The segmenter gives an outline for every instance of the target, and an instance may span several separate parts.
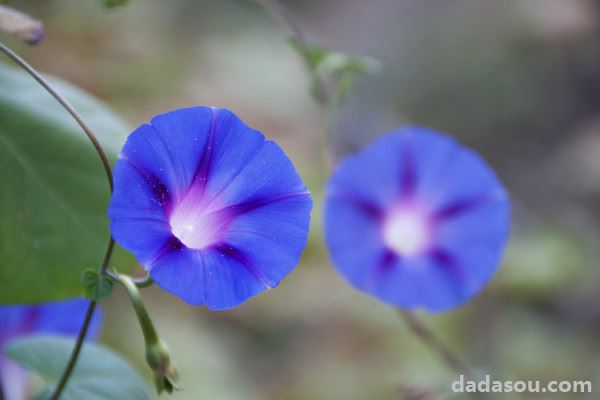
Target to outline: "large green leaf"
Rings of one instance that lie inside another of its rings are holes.
[[[86,343],[83,348],[73,373],[61,397],[62,400],[146,400],[152,398],[151,391],[148,385],[130,365],[116,354],[104,347],[96,344]],[[28,336],[9,342],[4,351],[8,357],[22,366],[41,377],[48,386],[37,398],[44,399],[50,394],[59,380],[63,370],[67,363],[74,345],[74,340],[69,338],[48,336]]]
[[[0,193],[0,303],[27,303],[61,299],[82,294],[80,275],[87,268],[98,268],[109,233],[106,212],[109,196],[108,187],[101,164],[91,145],[79,127],[59,105],[26,74],[0,63],[0,179],[2,186]],[[127,131],[119,120],[99,102],[83,92],[61,81],[51,79],[52,85],[74,105],[95,132],[111,158],[115,157]]]

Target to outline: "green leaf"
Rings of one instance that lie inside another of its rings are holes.
[[[93,270],[85,270],[81,277],[81,282],[84,289],[85,297],[93,301],[97,301],[102,299],[108,296],[112,292],[113,286],[113,281],[108,277],[102,276],[97,272]]]
[[[2,186],[0,193],[0,303],[28,303],[62,299],[81,295],[83,291],[80,282],[80,276],[85,267],[100,264],[109,235],[106,211],[109,198],[109,190],[102,166],[92,146],[80,128],[58,104],[26,74],[0,63],[0,179]],[[127,131],[118,118],[91,96],[61,81],[50,79],[55,89],[70,101],[88,123],[112,159],[116,157]],[[118,261],[119,265],[132,266],[131,258],[123,259],[123,251]]]
[[[85,343],[73,373],[62,395],[60,400],[146,400],[152,398],[151,391],[148,385],[130,365],[116,354],[103,346],[91,343]],[[74,345],[74,340],[69,338],[50,336],[28,336],[9,342],[4,351],[6,356],[40,377],[49,386],[35,397],[40,400],[48,398],[60,378],[69,358]]]

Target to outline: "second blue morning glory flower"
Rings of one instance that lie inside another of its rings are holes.
[[[422,307],[435,312],[454,308],[470,299],[491,279],[499,265],[508,236],[510,205],[506,191],[494,172],[480,156],[449,137],[424,128],[409,127],[387,134],[359,153],[349,157],[340,164],[327,186],[325,212],[325,234],[331,257],[337,269],[353,286],[372,295],[389,304],[408,309]]]
[[[261,133],[249,127],[228,110],[203,107],[194,107],[170,112],[155,117],[150,124],[142,125],[129,136],[114,169],[115,186],[109,209],[113,237],[122,246],[132,252],[158,285],[193,305],[204,305],[213,310],[232,308],[263,290],[276,286],[296,265],[306,244],[312,203],[310,195],[291,162],[278,145],[265,139]]]

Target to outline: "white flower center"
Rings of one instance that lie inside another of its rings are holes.
[[[423,252],[429,248],[431,240],[432,232],[431,224],[427,216],[418,210],[410,208],[403,208],[392,211],[386,218],[383,225],[383,236],[385,244],[397,254],[405,256],[412,256]]]
[[[223,231],[229,220],[226,216],[221,213],[215,212],[215,207],[206,208],[202,201],[201,196],[196,195],[192,189],[175,207],[169,219],[172,233],[187,247],[193,249],[203,249],[215,244],[222,238]]]

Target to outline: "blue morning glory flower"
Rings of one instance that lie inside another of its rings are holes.
[[[419,127],[407,127],[387,134],[354,156],[349,157],[340,164],[327,185],[325,212],[325,233],[332,260],[340,274],[353,286],[376,297],[384,302],[401,308],[410,309],[421,307],[433,312],[445,311],[459,306],[474,296],[493,276],[500,263],[509,232],[510,203],[506,191],[493,171],[479,155],[447,136]]]
[[[170,112],[155,117],[150,124],[142,125],[129,136],[114,169],[114,191],[108,211],[113,237],[122,246],[131,252],[159,286],[193,305],[204,305],[213,310],[233,308],[259,292],[276,286],[296,265],[306,244],[312,203],[310,195],[290,161],[278,145],[265,139],[261,133],[250,128],[229,110],[204,107],[194,107]]]
[[[32,305],[0,306],[0,382],[5,400],[26,400],[26,372],[18,365],[2,355],[2,350],[8,342],[21,336],[37,334],[76,336],[83,322],[89,301],[83,299],[73,299],[69,300]],[[101,317],[97,311],[91,323],[88,338],[94,338],[98,333],[101,321]]]

